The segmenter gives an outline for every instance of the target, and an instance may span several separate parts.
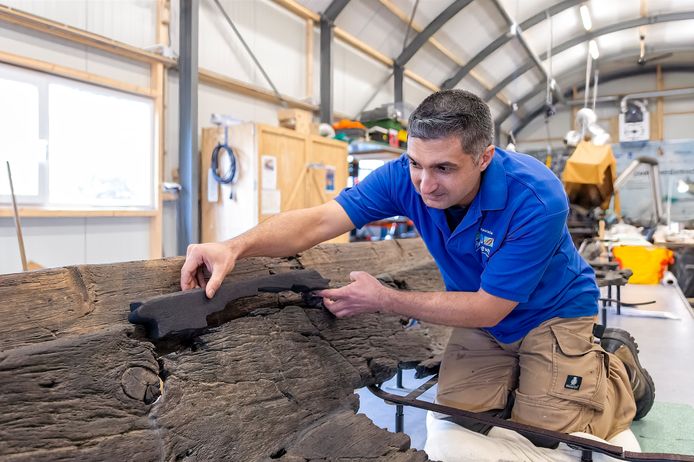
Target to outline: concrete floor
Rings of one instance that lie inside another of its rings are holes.
[[[636,422],[632,429],[640,441],[644,451],[655,452],[671,452],[694,454],[694,358],[694,312],[676,287],[659,285],[628,285],[622,288],[621,299],[625,302],[640,302],[655,300],[655,304],[643,306],[637,309],[625,309],[619,317],[614,308],[608,308],[607,327],[617,327],[625,329],[633,335],[640,347],[640,362],[648,369],[656,385],[656,403],[652,411],[640,422]],[[361,402],[360,413],[366,414],[380,427],[395,431],[395,407],[373,396],[367,389],[358,390]],[[405,408],[404,431],[411,437],[412,447],[422,449],[426,440],[425,411],[412,408]],[[403,371],[403,386],[409,390],[415,388],[427,380],[414,380],[413,371]],[[400,394],[395,387],[395,378],[384,385],[388,391]],[[432,401],[435,394],[435,388],[422,395],[421,399]],[[643,317],[644,315],[661,316],[663,312],[678,319],[667,319],[660,317]]]

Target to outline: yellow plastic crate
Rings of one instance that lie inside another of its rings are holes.
[[[626,268],[631,269],[633,273],[628,282],[635,284],[658,284],[661,280],[669,264],[674,263],[673,252],[667,248],[655,247],[631,246],[620,246],[612,249],[612,253],[619,264],[620,269]]]

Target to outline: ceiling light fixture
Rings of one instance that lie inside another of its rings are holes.
[[[589,50],[590,54],[593,59],[593,60],[597,60],[599,57],[599,51],[597,43],[595,40],[590,40],[589,45]]]
[[[587,4],[582,4],[579,9],[582,22],[583,26],[584,27],[586,31],[590,31],[592,27],[592,22],[589,9]]]

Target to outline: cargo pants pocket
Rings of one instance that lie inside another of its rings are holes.
[[[586,338],[576,334],[569,330],[560,326],[550,326],[553,339],[552,362],[552,377],[550,389],[548,394],[553,397],[584,405],[599,412],[604,411],[607,397],[609,358],[603,349]]]

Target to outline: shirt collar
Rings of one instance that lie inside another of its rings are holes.
[[[507,156],[506,152],[497,147],[492,160],[482,176],[480,188],[478,193],[480,206],[481,210],[498,210],[503,209],[506,205],[508,192],[507,189],[506,172],[504,167],[502,158]]]

